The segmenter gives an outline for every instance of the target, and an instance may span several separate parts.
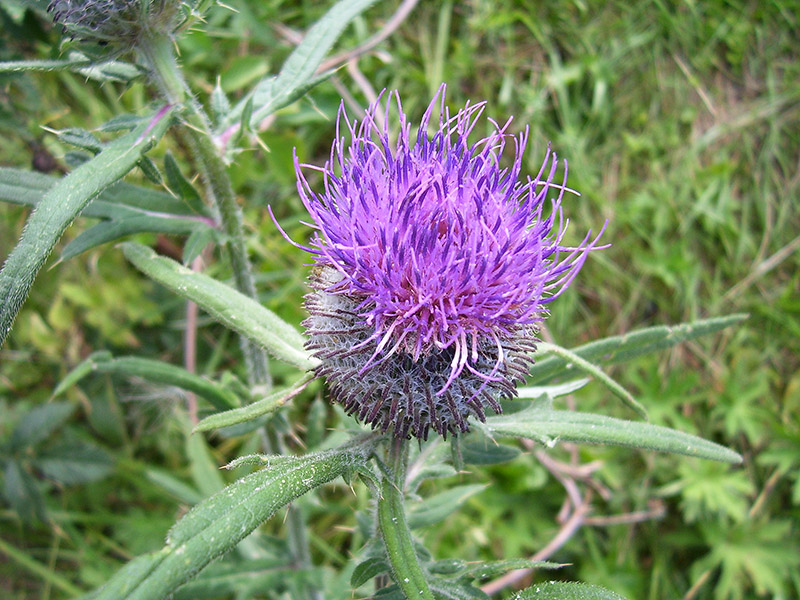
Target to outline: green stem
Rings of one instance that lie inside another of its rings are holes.
[[[168,35],[154,33],[143,38],[138,47],[142,59],[150,69],[152,81],[170,104],[183,105],[185,126],[181,128],[181,134],[203,178],[208,195],[219,214],[226,237],[236,286],[239,291],[256,300],[257,293],[246,249],[242,215],[224,161],[213,142],[209,120],[189,91],[177,62],[172,39]],[[240,337],[240,343],[245,359],[249,382],[253,387],[260,386],[266,392],[271,386],[267,355],[264,350],[246,338]]]
[[[404,488],[407,464],[408,446],[405,439],[393,437],[389,441],[389,447],[387,459],[388,473],[384,475],[381,486],[381,496],[378,500],[378,522],[394,577],[395,582],[409,600],[435,600],[427,583],[425,574],[420,564],[414,548],[413,539],[406,519],[404,507]]]

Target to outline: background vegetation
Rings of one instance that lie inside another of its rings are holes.
[[[556,303],[544,337],[568,346],[644,326],[737,312],[750,312],[750,320],[735,329],[611,371],[649,409],[651,420],[730,445],[746,457],[741,469],[690,459],[593,447],[557,449],[550,457],[594,465],[577,483],[592,505],[591,517],[551,559],[571,564],[558,575],[604,585],[632,599],[800,597],[800,262],[800,44],[800,10],[796,2],[605,2],[477,0],[462,2],[421,2],[388,38],[286,109],[260,135],[262,144],[237,155],[230,170],[244,209],[262,303],[292,322],[301,322],[306,257],[284,241],[266,213],[269,204],[294,240],[308,235],[294,186],[292,148],[302,161],[321,162],[327,155],[340,96],[362,108],[381,88],[400,89],[406,112],[417,116],[443,80],[452,106],[486,99],[489,115],[501,120],[514,114],[513,131],[531,126],[528,168],[536,172],[547,142],[570,162],[570,185],[583,194],[565,203],[576,233],[609,221],[605,239],[614,245],[591,257],[573,288]],[[94,350],[184,362],[185,302],[144,279],[110,246],[65,261],[41,273],[0,357],[0,440],[6,489],[17,465],[31,476],[0,508],[0,594],[5,598],[68,598],[99,585],[132,556],[161,547],[167,529],[188,506],[236,476],[216,467],[258,446],[252,436],[185,437],[187,397],[174,389],[107,374],[92,375],[67,391],[58,415],[41,409],[65,374]],[[533,555],[554,537],[565,490],[535,453],[527,452],[515,461],[473,472],[464,482],[488,484],[451,517],[427,532],[426,540],[439,558],[509,558]],[[120,112],[140,112],[150,99],[142,82],[98,84],[76,73],[0,74],[0,164],[56,172],[67,168],[71,149],[47,129],[96,128]],[[206,103],[218,76],[231,98],[279,65],[303,30],[325,12],[328,3],[233,0],[209,11],[207,23],[178,40],[189,83]],[[312,515],[314,562],[340,567],[360,544],[353,539],[354,509],[365,502],[340,485],[303,507]],[[0,60],[59,57],[60,34],[41,12],[7,0],[1,7]],[[242,374],[237,340],[200,316],[196,360],[198,373]],[[316,383],[289,407],[306,426],[297,437],[306,441],[337,422]],[[356,47],[381,28],[397,7],[382,2],[355,21],[337,45],[338,51]],[[0,256],[6,257],[19,238],[28,210],[1,204]],[[620,411],[605,389],[593,383],[574,397],[584,410]],[[148,234],[140,239],[180,258],[182,239]],[[225,263],[209,257],[205,270],[225,279]],[[279,545],[283,532],[279,518],[265,527]],[[67,232],[65,244],[92,222],[83,218]],[[276,361],[273,375],[281,381],[283,367]],[[623,514],[629,523],[603,518]],[[182,161],[182,148],[169,149]]]

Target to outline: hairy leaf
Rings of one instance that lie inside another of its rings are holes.
[[[362,465],[367,461],[374,447],[374,437],[336,449],[284,460],[241,479],[196,506],[175,525],[168,536],[166,546],[160,551],[139,557],[124,567],[92,597],[96,600],[150,600],[167,596],[216,558],[232,548],[260,524],[271,517],[277,510],[312,489]]]
[[[662,350],[691,339],[710,334],[740,322],[748,317],[744,314],[729,315],[671,326],[658,326],[636,331],[620,336],[609,337],[572,349],[573,353],[586,360],[607,364],[612,364],[626,361],[646,353]],[[569,360],[556,356],[549,356],[538,360],[530,370],[530,381],[542,382],[573,372]]]
[[[529,438],[551,447],[560,441],[596,444],[606,444],[673,453],[737,464],[742,461],[742,457],[734,451],[696,436],[671,429],[646,423],[618,419],[601,415],[568,411],[544,410],[534,406],[512,415],[487,418],[486,423],[476,425],[491,435]]]
[[[12,434],[11,443],[12,450],[33,446],[44,440],[56,429],[69,419],[75,409],[75,405],[68,402],[53,402],[34,407],[24,415],[14,429]]]
[[[256,419],[266,414],[273,412],[282,406],[289,400],[304,389],[313,376],[308,374],[295,384],[287,388],[281,389],[270,394],[265,398],[242,407],[215,414],[205,418],[196,425],[193,431],[198,432],[234,425]]]
[[[235,394],[218,384],[175,365],[161,361],[133,356],[112,358],[107,352],[91,354],[85,361],[76,366],[54,390],[54,395],[61,394],[91,372],[109,373],[140,377],[147,380],[172,385],[193,392],[209,401],[218,409],[225,410],[239,406],[240,402]]]
[[[316,363],[303,348],[304,338],[296,329],[254,300],[245,296],[229,286],[203,274],[193,272],[173,260],[159,256],[151,249],[137,243],[128,242],[121,244],[125,256],[140,270],[151,278],[181,296],[193,301],[216,320],[261,345],[278,358],[305,370],[313,368]]]
[[[13,321],[27,297],[36,275],[64,231],[91,200],[133,168],[145,152],[165,133],[171,122],[169,108],[158,114],[153,120],[109,143],[104,150],[63,178],[47,192],[30,217],[20,241],[9,256],[0,272],[0,346],[4,342],[10,331]]]
[[[236,104],[224,120],[222,129],[233,126],[240,121],[248,104],[253,105],[250,117],[245,125],[254,128],[268,115],[295,99],[298,90],[304,87],[313,77],[324,57],[349,23],[362,12],[375,2],[375,0],[340,0],[310,29],[303,40],[289,56],[277,76],[267,78],[258,83],[252,91]]]

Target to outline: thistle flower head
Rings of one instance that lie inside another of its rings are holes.
[[[181,2],[177,0],[52,0],[47,9],[53,16],[53,21],[62,26],[65,34],[82,42],[95,42],[102,46],[111,45],[127,49],[134,47],[144,32],[151,29],[167,34],[174,29]]]
[[[559,160],[549,147],[537,177],[521,179],[522,157],[528,137],[527,130],[515,137],[508,133],[510,121],[502,126],[490,120],[492,131],[487,137],[470,141],[486,104],[469,104],[452,116],[445,105],[443,85],[424,114],[414,136],[395,91],[372,105],[361,123],[350,119],[341,107],[329,161],[322,168],[296,164],[299,193],[316,230],[307,250],[316,262],[310,281],[314,291],[307,296],[309,347],[322,362],[317,372],[328,379],[331,396],[350,413],[384,431],[392,427],[396,436],[426,438],[431,428],[442,435],[468,431],[467,415],[484,420],[487,407],[500,412],[499,398],[514,396],[516,383],[524,378],[532,361],[537,324],[546,318],[548,305],[571,283],[596,241],[588,235],[576,248],[561,243],[566,229],[561,208],[566,179],[555,181]],[[312,191],[302,168],[321,171],[324,189]],[[394,106],[399,120],[399,132],[394,142],[387,126]],[[503,166],[501,158],[507,150],[514,150],[510,166]]]

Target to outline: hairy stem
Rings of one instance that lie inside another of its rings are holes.
[[[170,37],[162,34],[154,34],[143,39],[138,47],[141,57],[149,68],[152,81],[169,104],[183,105],[184,124],[180,134],[190,151],[205,184],[208,195],[219,214],[226,237],[236,286],[239,291],[256,300],[257,295],[251,267],[246,250],[242,214],[234,193],[225,162],[214,145],[209,120],[189,91],[175,57],[173,42]],[[271,385],[267,356],[264,350],[246,338],[240,336],[240,343],[245,359],[250,385],[266,391]]]
[[[380,529],[394,577],[395,582],[409,600],[435,600],[427,583],[425,574],[420,564],[414,548],[413,539],[405,515],[403,490],[407,465],[408,446],[405,439],[393,437],[389,440],[387,463],[389,473],[382,479],[381,496],[378,500],[378,518]]]

